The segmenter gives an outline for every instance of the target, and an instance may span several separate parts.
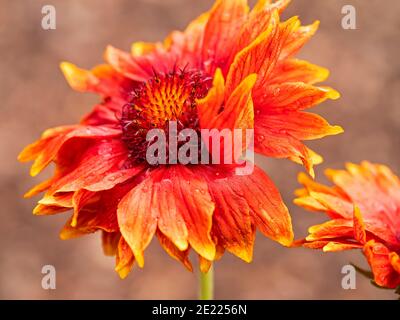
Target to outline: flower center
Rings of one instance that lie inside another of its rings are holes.
[[[153,78],[146,82],[139,85],[132,93],[132,100],[123,107],[122,114],[120,120],[122,128],[122,139],[130,152],[130,158],[135,162],[141,162],[145,161],[148,144],[145,137],[150,129],[163,129],[167,136],[169,121],[176,121],[178,128],[178,134],[181,129],[190,128],[199,131],[199,124],[197,110],[196,99],[204,98],[211,87],[212,79],[200,71],[175,70],[167,74],[155,74]]]

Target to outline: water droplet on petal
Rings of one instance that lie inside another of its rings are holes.
[[[280,88],[278,88],[280,87],[276,88],[273,90],[273,94],[274,96],[278,96],[280,93]]]

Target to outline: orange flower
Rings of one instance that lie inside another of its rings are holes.
[[[68,239],[102,229],[105,253],[118,256],[116,270],[125,278],[135,261],[142,267],[144,263],[143,253],[155,234],[168,253],[191,270],[188,254],[190,247],[200,255],[200,268],[205,271],[226,249],[246,261],[251,262],[256,227],[268,237],[286,246],[291,244],[293,237],[290,217],[278,191],[269,178],[257,167],[251,175],[243,176],[235,175],[235,165],[168,165],[150,166],[145,162],[147,132],[152,128],[164,128],[172,120],[177,121],[182,129],[255,129],[255,151],[271,157],[287,158],[304,164],[310,173],[321,158],[305,146],[300,140],[314,139],[343,131],[340,127],[331,126],[322,118],[305,110],[329,98],[336,99],[339,93],[330,88],[313,86],[328,77],[328,70],[292,57],[316,31],[318,23],[302,27],[297,17],[281,23],[278,15],[288,4],[288,0],[273,2],[261,0],[250,12],[246,0],[219,0],[211,10],[194,20],[183,32],[175,31],[162,43],[134,43],[130,54],[109,46],[105,53],[106,64],[87,71],[65,62],[60,66],[69,84],[78,91],[98,93],[103,99],[79,124],[51,129],[45,132],[40,140],[25,148],[18,158],[22,161],[34,161],[30,174],[35,175],[53,161],[56,165],[55,176],[27,192],[27,197],[46,191],[33,213],[40,215],[53,214],[73,209],[73,215],[61,232],[61,238]]]
[[[311,180],[303,174],[299,174],[299,181],[306,187],[297,191],[298,198],[294,200],[296,204],[310,210],[325,212],[332,219],[320,225],[312,226],[309,230],[309,234],[304,242],[303,246],[327,251],[338,251],[356,248],[362,249],[371,267],[375,282],[380,286],[391,288],[395,288],[400,285],[400,180],[385,166],[362,161],[360,165],[350,164],[346,165],[347,170],[327,170],[326,175],[336,186],[328,187],[317,183]]]

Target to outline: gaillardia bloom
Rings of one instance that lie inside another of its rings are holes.
[[[299,181],[306,187],[297,191],[299,198],[295,199],[295,203],[309,210],[324,212],[332,219],[320,225],[312,226],[309,230],[309,235],[302,244],[307,247],[329,251],[338,251],[356,248],[362,249],[371,267],[377,285],[394,289],[400,284],[400,180],[385,166],[363,162],[359,165],[351,164],[346,165],[347,170],[327,170],[326,175],[336,186],[328,187],[317,183],[311,180],[303,174],[299,174]]]
[[[33,212],[38,215],[53,214],[73,209],[73,215],[60,233],[63,240],[102,230],[105,253],[118,257],[116,269],[122,278],[127,276],[135,260],[141,268],[144,263],[144,251],[155,234],[168,253],[191,270],[188,254],[191,248],[200,256],[200,267],[204,272],[226,249],[249,263],[252,259],[253,246],[257,227],[266,236],[286,246],[291,245],[293,238],[290,216],[277,189],[264,172],[256,167],[251,175],[235,175],[235,165],[187,164],[149,165],[146,161],[146,133],[153,128],[163,129],[173,120],[179,124],[179,129],[255,129],[254,148],[256,152],[272,157],[289,159],[304,164],[311,174],[312,167],[322,159],[300,142],[342,132],[340,127],[330,125],[322,118],[305,110],[329,98],[338,98],[338,93],[331,88],[313,86],[328,77],[328,70],[293,57],[296,53],[316,31],[318,23],[302,27],[297,17],[280,23],[279,13],[289,4],[287,0],[273,2],[262,0],[250,11],[246,0],[222,0],[216,2],[212,9],[194,20],[183,32],[174,31],[161,43],[134,43],[130,54],[109,46],[105,52],[106,63],[89,71],[81,69],[69,63],[62,63],[61,68],[69,84],[78,91],[98,93],[103,100],[78,124],[46,130],[40,140],[26,147],[19,157],[21,161],[34,161],[30,174],[36,175],[51,162],[56,164],[55,176],[27,192],[27,197],[46,191]]]

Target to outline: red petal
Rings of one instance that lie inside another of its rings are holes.
[[[116,185],[125,181],[131,178],[140,172],[144,166],[135,166],[124,170],[124,166],[128,158],[128,154],[124,144],[117,140],[111,140],[98,143],[89,148],[84,154],[74,169],[70,171],[56,182],[49,190],[50,193],[61,192],[76,191],[81,189],[85,189],[91,191],[98,191],[110,189]]]
[[[92,192],[84,190],[79,191],[74,198],[74,214],[73,216],[67,225],[61,232],[61,238],[65,239],[69,238],[68,234],[74,229],[84,233],[89,233],[94,232],[100,229],[109,232],[118,232],[119,228],[117,218],[117,208],[120,201],[133,187],[133,183],[127,183],[114,187],[113,189],[100,192]]]
[[[227,64],[227,69],[233,60],[237,53],[246,47],[252,42],[263,32],[267,30],[271,22],[272,13],[274,8],[264,1],[260,1],[253,9],[249,14],[247,20],[243,24],[235,41],[235,43]]]
[[[174,165],[168,169],[167,179],[171,179],[171,191],[176,200],[177,208],[183,217],[188,231],[188,240],[191,246],[198,253],[208,260],[214,260],[216,249],[210,235],[212,223],[212,217],[214,210],[214,204],[208,191],[207,182],[197,174],[186,166]]]
[[[89,126],[103,126],[118,127],[119,123],[118,121],[118,117],[121,113],[122,107],[127,104],[127,100],[115,98],[106,99],[102,104],[95,105],[92,110],[81,119],[81,124]]]
[[[35,161],[31,169],[31,175],[35,176],[42,170],[52,161],[55,159],[62,146],[68,141],[73,138],[85,138],[114,137],[120,135],[121,131],[118,129],[114,129],[105,127],[85,126],[67,126],[65,127],[59,127],[45,131],[40,140],[26,147],[19,156],[19,161],[29,161],[35,159]]]
[[[252,223],[252,218],[250,214],[250,208],[243,190],[238,191],[239,183],[235,181],[234,173],[222,172],[209,168],[207,172],[209,190],[216,207],[213,218],[213,233],[218,239],[218,243],[231,252],[247,262],[252,260],[253,247],[255,238],[255,229]]]
[[[252,43],[242,50],[236,55],[227,75],[226,84],[226,91],[228,95],[248,76],[254,73],[258,75],[258,84],[262,83],[273,69],[277,60],[279,52],[279,29],[277,25],[279,21],[279,16],[275,13],[272,19],[272,23],[269,25],[268,29],[258,36]]]
[[[381,286],[391,288],[395,288],[400,285],[400,274],[393,267],[389,258],[389,256],[391,253],[388,248],[384,245],[380,243],[375,242],[371,239],[364,247],[364,252],[371,267],[372,271],[374,275],[374,279],[377,284]]]
[[[291,245],[293,238],[293,234],[290,215],[277,189],[273,183],[265,173],[261,169],[254,167],[253,173],[249,175],[240,175],[234,174],[235,170],[227,172],[222,169],[216,170],[212,181],[209,171],[207,174],[211,187],[216,183],[226,183],[225,194],[232,193],[232,199],[229,199],[229,205],[236,208],[235,209],[237,215],[240,206],[244,206],[242,214],[245,214],[248,209],[254,225],[259,228],[264,235],[286,246]],[[228,215],[226,204],[224,208],[217,208],[224,210],[225,215]],[[221,201],[224,195],[220,194],[216,199]],[[243,200],[235,204],[234,201],[240,198]],[[227,220],[221,217],[221,223]]]
[[[128,53],[115,48],[109,45],[106,50],[104,55],[106,60],[114,69],[122,74],[127,77],[135,81],[146,81],[150,79],[152,75],[151,69],[144,68]]]
[[[202,56],[206,71],[210,74],[214,74],[215,70],[219,67],[223,69],[223,67],[227,62],[234,44],[235,37],[243,22],[246,18],[248,11],[247,0],[218,0],[210,12],[210,16],[205,29]]]
[[[200,69],[202,60],[201,54],[203,42],[205,27],[209,18],[210,14],[208,12],[203,14],[191,22],[185,30],[184,32],[175,31],[167,38],[166,43],[167,46],[170,51],[174,52],[176,56],[179,56],[179,65],[183,66],[187,65],[191,67]]]

